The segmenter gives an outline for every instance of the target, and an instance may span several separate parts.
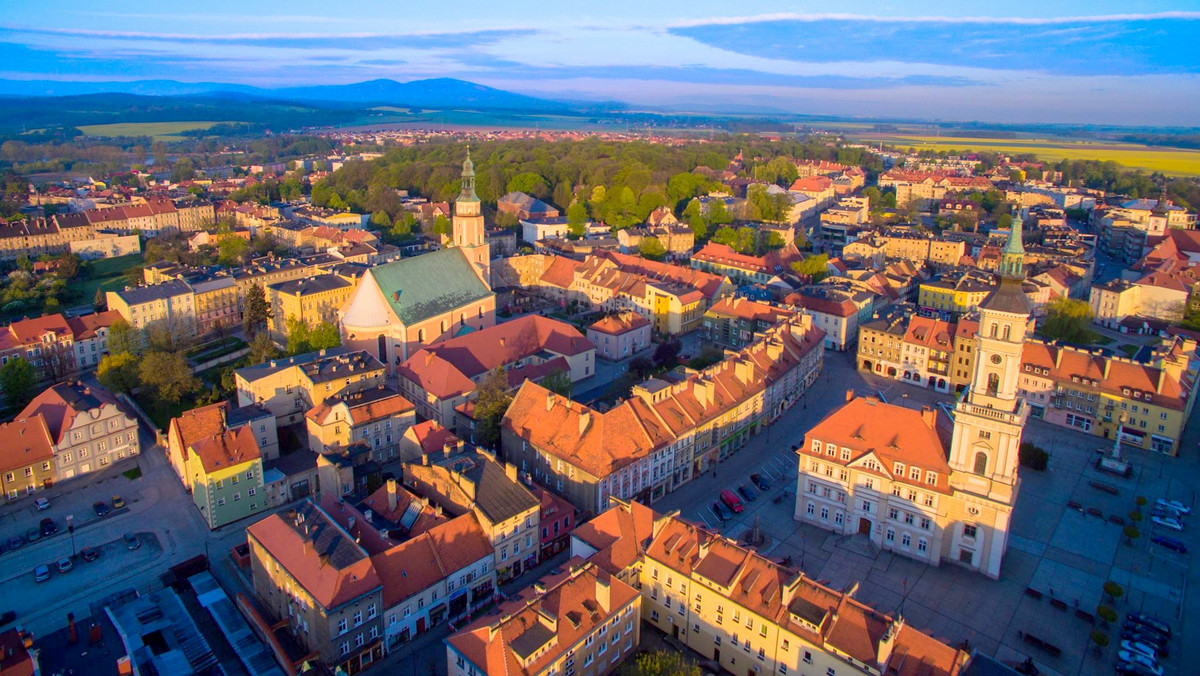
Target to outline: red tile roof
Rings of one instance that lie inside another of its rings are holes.
[[[201,438],[192,442],[189,447],[200,460],[206,473],[227,470],[261,458],[259,447],[252,429],[248,426],[242,426],[234,430],[225,430],[218,434]]]
[[[634,312],[625,312],[606,316],[588,326],[588,330],[592,330],[611,335],[620,335],[650,325],[651,321]]]
[[[1095,387],[1100,391],[1118,398],[1129,398],[1134,391],[1141,393],[1142,400],[1157,406],[1185,411],[1192,383],[1184,381],[1159,367],[1119,358],[1110,358],[1069,347],[1048,344],[1038,341],[1026,341],[1022,354],[1022,364],[1048,370],[1051,377],[1058,381],[1069,383],[1075,378],[1082,378],[1098,383]],[[1125,394],[1126,389],[1130,390],[1130,394]]]
[[[20,417],[9,423],[0,424],[0,471],[18,470],[40,462],[53,461],[54,457],[53,439],[42,416]]]
[[[434,420],[427,420],[412,426],[405,433],[405,437],[411,436],[421,448],[423,453],[427,455],[442,453],[447,444],[457,445],[460,441],[458,437],[448,429],[443,427]]]

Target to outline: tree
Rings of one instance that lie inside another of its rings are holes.
[[[392,221],[387,212],[381,211],[377,211],[371,214],[369,223],[376,229],[385,230],[392,226]]]
[[[174,352],[149,352],[141,358],[139,373],[142,384],[152,388],[155,397],[175,404],[199,387],[199,381],[194,375],[182,353]]]
[[[712,242],[732,247],[736,244],[737,234],[736,230],[727,226],[723,226],[715,231],[711,239]]]
[[[266,328],[270,307],[266,298],[265,290],[260,284],[255,283],[247,290],[244,305],[243,327],[247,338],[253,339],[261,329]]]
[[[286,322],[287,344],[287,350],[288,354],[293,356],[311,351],[309,340],[309,328],[307,323],[293,316],[287,318]]]
[[[642,256],[653,260],[660,261],[665,257],[667,252],[665,247],[657,237],[648,236],[643,238],[640,244],[639,250]]]
[[[191,159],[185,157],[177,160],[172,168],[171,181],[177,183],[190,180],[195,176],[195,168]]]
[[[1124,527],[1123,534],[1126,539],[1126,544],[1132,544],[1132,541],[1136,539],[1140,536],[1140,532],[1137,527],[1131,524]]]
[[[682,348],[682,344],[677,340],[669,340],[659,344],[656,348],[652,358],[655,366],[660,368],[664,368],[673,366],[677,363],[679,354]]]
[[[433,226],[433,232],[438,235],[443,235],[449,237],[452,233],[452,226],[450,221],[444,215],[438,214],[435,219]]]
[[[14,357],[0,368],[0,389],[3,393],[6,406],[9,412],[14,414],[20,411],[33,399],[38,381],[38,376],[33,366],[22,357]]]
[[[1046,317],[1042,325],[1041,334],[1048,339],[1077,343],[1090,343],[1092,339],[1092,332],[1088,329],[1093,317],[1089,304],[1081,300],[1064,297],[1053,300],[1046,305]]]
[[[554,369],[543,378],[540,384],[550,391],[565,397],[570,397],[573,389],[573,383],[568,372],[563,369]]]
[[[309,330],[308,339],[311,350],[327,349],[341,346],[341,337],[337,326],[326,321],[322,321],[316,326]]]
[[[798,276],[810,278],[815,283],[828,276],[828,254],[807,255],[803,260],[792,263],[791,268]]]
[[[496,448],[500,440],[501,424],[504,415],[512,401],[512,397],[509,392],[507,375],[501,366],[487,375],[479,385],[475,402],[475,413],[478,444],[486,448]]]
[[[102,289],[98,288],[97,289],[93,299],[93,307],[95,312],[98,313],[103,312],[107,310],[107,303],[106,294]]]
[[[71,253],[66,253],[57,258],[58,265],[55,271],[56,275],[61,279],[68,280],[75,278],[78,274],[80,270],[81,259],[78,255]]]
[[[701,676],[701,671],[698,666],[687,661],[681,652],[667,651],[656,651],[639,655],[635,662],[623,666],[621,672],[622,676]]]
[[[231,267],[243,264],[251,247],[249,241],[234,235],[227,235],[219,240],[217,245],[218,253],[217,263],[226,267]]]
[[[1108,635],[1098,629],[1090,633],[1090,640],[1096,647],[1097,653],[1110,643],[1110,639]]]
[[[550,187],[544,178],[539,174],[532,172],[523,172],[510,179],[507,185],[507,192],[522,192],[542,200],[547,199],[550,195]]]
[[[254,336],[249,345],[250,349],[248,356],[251,364],[259,364],[267,362],[280,356],[279,350],[274,342],[266,332],[261,332]]]
[[[120,352],[103,356],[99,363],[96,373],[98,381],[106,388],[112,391],[129,393],[140,384],[139,367],[139,361],[136,356],[127,352]]]
[[[682,213],[684,219],[692,230],[697,240],[703,240],[707,235],[707,227],[702,210],[701,203],[696,199],[692,199],[687,205]]]
[[[733,222],[733,217],[729,213],[725,201],[719,197],[710,201],[708,205],[707,219],[708,225],[725,225]]]
[[[123,318],[117,318],[109,328],[107,342],[110,354],[125,353],[137,355],[142,352],[144,345],[142,332],[134,328]]]
[[[1104,593],[1115,601],[1123,596],[1123,587],[1117,583],[1111,580],[1104,583],[1103,588]]]
[[[1118,616],[1116,612],[1111,606],[1101,604],[1097,607],[1096,614],[1103,622],[1108,623],[1115,622]]]
[[[588,219],[587,208],[583,203],[576,201],[571,204],[567,210],[567,221],[570,236],[574,238],[581,238],[585,236]]]

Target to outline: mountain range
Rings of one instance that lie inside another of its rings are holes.
[[[453,78],[437,78],[400,83],[388,78],[343,85],[322,85],[273,89],[226,83],[187,83],[170,80],[148,80],[117,82],[91,82],[0,79],[0,97],[54,97],[102,94],[126,94],[171,97],[198,96],[221,98],[253,98],[339,107],[361,107],[384,105],[431,108],[474,107],[496,109],[546,112],[576,109],[574,104],[523,95]]]

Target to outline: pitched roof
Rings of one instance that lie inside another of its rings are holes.
[[[1021,360],[1023,367],[1038,367],[1046,370],[1051,377],[1061,381],[1073,381],[1078,378],[1094,382],[1099,390],[1119,398],[1129,397],[1123,390],[1140,392],[1143,400],[1150,401],[1157,406],[1185,411],[1191,388],[1196,385],[1189,380],[1184,381],[1159,367],[1123,359],[1096,354],[1070,347],[1030,340],[1024,343]]]
[[[370,272],[385,300],[402,323],[409,326],[492,296],[492,292],[482,283],[460,248],[451,248],[432,252],[371,268]]]
[[[595,331],[611,335],[620,335],[650,325],[651,321],[635,312],[623,312],[606,316],[588,326],[588,330]]]
[[[108,406],[116,407],[121,413],[126,413],[124,406],[106,390],[98,386],[85,385],[80,381],[59,383],[48,388],[38,395],[18,414],[18,418],[31,417],[39,415],[43,417],[55,444],[62,443],[77,416],[93,412],[99,416],[99,409]]]
[[[572,531],[572,536],[586,543],[597,551],[587,559],[613,574],[617,574],[637,561],[643,554],[653,534],[655,515],[653,510],[635,501],[616,504]]]
[[[427,420],[412,426],[405,432],[405,437],[412,435],[424,454],[428,455],[441,453],[447,444],[457,444],[460,440],[453,432],[442,426],[435,420]]]
[[[214,435],[195,440],[188,446],[199,459],[206,473],[227,470],[261,458],[258,443],[253,431],[249,427],[243,426],[233,430],[226,430]]]
[[[38,462],[52,461],[54,457],[53,440],[44,420],[41,416],[36,415],[31,417],[19,417],[12,422],[0,424],[0,471],[16,470]]]

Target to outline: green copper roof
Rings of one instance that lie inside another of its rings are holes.
[[[483,284],[459,249],[453,248],[432,252],[371,268],[370,272],[393,310],[402,323],[408,326],[492,296],[492,292]]]
[[[466,159],[463,164],[462,181],[462,186],[460,194],[456,201],[478,202],[479,200],[475,191],[475,176],[473,166],[468,147]]]
[[[1025,252],[1022,240],[1022,229],[1023,223],[1018,213],[1013,217],[1010,235],[1002,252],[999,272],[1003,277],[1024,278],[1023,261]]]

